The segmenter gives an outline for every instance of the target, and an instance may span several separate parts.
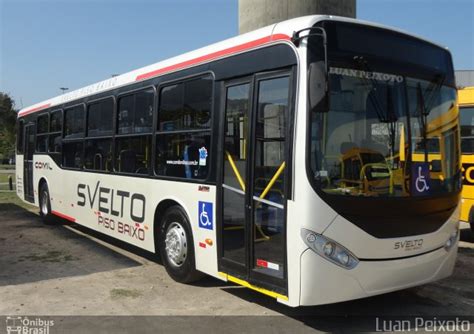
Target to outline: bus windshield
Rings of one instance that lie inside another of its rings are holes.
[[[350,24],[329,22],[325,27],[328,37],[328,70],[329,92],[328,101],[311,110],[310,141],[310,163],[313,181],[324,193],[338,195],[407,197],[412,196],[441,194],[459,190],[460,184],[458,112],[456,104],[456,90],[453,86],[449,53],[428,43],[400,34],[370,27],[354,26],[358,39],[365,43],[354,44],[349,37],[354,34]],[[431,59],[423,64],[419,54],[410,58],[406,55],[416,48]],[[312,75],[310,62],[309,88],[311,97],[317,95],[311,93],[317,79]],[[318,63],[318,55],[309,48],[309,61]],[[388,53],[385,47],[389,47],[393,50]],[[383,43],[375,48],[374,43]]]
[[[461,150],[463,154],[474,154],[474,106],[470,107],[460,107],[460,115],[461,137]]]

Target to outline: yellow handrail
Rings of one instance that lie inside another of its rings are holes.
[[[284,160],[264,190],[261,194],[260,197],[260,199],[264,199],[276,181],[283,171],[286,165],[285,161]]]
[[[229,161],[236,177],[237,177],[239,183],[243,191],[245,192],[245,184],[239,172],[231,155],[227,150],[226,154]],[[255,229],[259,231],[262,236],[262,238],[258,238],[254,239],[257,241],[264,240],[268,240],[271,238],[267,236],[266,236],[261,227],[255,224],[254,225]],[[238,226],[236,227],[226,227],[225,230],[233,230],[243,228],[243,227]]]
[[[239,172],[231,155],[227,150],[226,153],[226,154],[230,164],[231,164],[231,166],[243,191],[245,192],[245,184]]]

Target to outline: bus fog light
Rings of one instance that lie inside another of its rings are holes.
[[[306,245],[319,255],[333,263],[346,269],[351,269],[355,267],[359,262],[356,256],[344,247],[336,242],[322,235],[318,234],[306,229],[301,229],[301,235]]]
[[[456,230],[452,232],[450,237],[446,242],[444,247],[446,251],[449,251],[455,244],[458,238],[459,231],[457,228]]]

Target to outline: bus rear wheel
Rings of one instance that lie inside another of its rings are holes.
[[[40,188],[39,197],[40,216],[41,216],[44,222],[49,223],[53,222],[53,216],[51,212],[51,205],[49,191],[48,187],[46,183],[43,183]]]
[[[166,211],[161,222],[159,238],[159,248],[162,261],[168,273],[173,280],[182,283],[191,283],[201,278],[204,275],[195,269],[194,244],[190,225],[187,216],[182,208],[178,206],[173,206]]]

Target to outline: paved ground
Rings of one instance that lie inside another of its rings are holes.
[[[462,242],[454,275],[442,281],[416,288],[371,298],[325,306],[291,309],[255,292],[207,277],[195,285],[182,285],[171,280],[163,267],[153,255],[130,247],[75,225],[44,225],[38,216],[12,204],[0,204],[0,315],[43,315],[60,316],[135,315],[212,316],[222,315],[243,316],[277,316],[268,318],[254,317],[254,321],[280,332],[288,323],[300,330],[316,329],[326,331],[375,330],[373,316],[377,315],[386,317],[419,315],[428,316],[473,316],[474,311],[474,240],[467,229],[462,231]],[[230,321],[236,326],[247,326],[248,331],[258,328],[243,318],[234,317]],[[140,320],[141,325],[149,328],[150,321]],[[85,326],[82,320],[74,325]],[[213,316],[208,324],[217,321]],[[110,322],[124,321],[111,318]]]

